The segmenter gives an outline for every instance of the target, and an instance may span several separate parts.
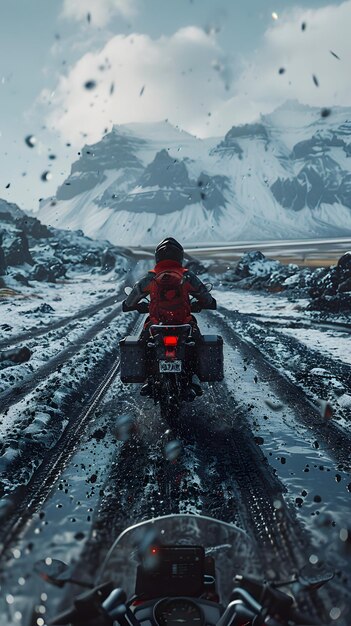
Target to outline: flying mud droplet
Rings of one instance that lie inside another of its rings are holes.
[[[145,90],[145,85],[143,85],[140,91],[139,96],[142,96]]]
[[[279,68],[278,72],[280,75],[284,74],[286,70],[284,69],[286,68],[283,67]]]
[[[338,620],[341,615],[341,609],[338,607],[333,607],[330,611],[329,615],[332,620]]]
[[[330,49],[330,54],[334,57],[339,60],[341,60],[341,59],[336,53],[331,50]]]
[[[52,178],[52,173],[48,171],[44,171],[41,175],[41,179],[43,182],[47,182],[51,180]]]
[[[255,435],[254,440],[257,445],[263,445],[264,443],[264,438],[260,436],[256,436]]]
[[[265,403],[268,407],[274,411],[281,411],[284,406],[283,404],[278,401],[274,400],[274,401],[269,399],[265,399]]]
[[[344,543],[349,542],[347,543],[351,543],[351,531],[346,528],[341,528],[339,532],[339,536],[340,540]]]
[[[309,562],[313,565],[317,564],[319,560],[317,555],[313,554],[311,554],[309,558]]]
[[[81,541],[85,536],[84,532],[80,531],[79,530],[76,534],[75,532],[74,538],[79,541]]]
[[[323,500],[322,499],[320,495],[315,495],[313,499],[313,500],[315,503],[319,503]]]
[[[307,26],[306,22],[302,22],[301,26],[301,30],[304,31],[305,31]]]
[[[165,446],[164,451],[165,457],[167,460],[172,462],[177,460],[183,452],[183,448],[181,442],[177,440],[175,440],[168,442]]]
[[[316,87],[319,87],[319,81],[317,77],[315,77],[317,76],[313,74],[312,77],[314,83]]]
[[[10,184],[12,183],[8,183],[5,187],[6,189],[10,188]]]
[[[273,507],[277,510],[278,510],[282,508],[282,504],[281,500],[277,499],[273,501]]]
[[[37,144],[37,140],[35,136],[33,135],[29,135],[25,137],[25,142],[28,147],[33,148]]]
[[[97,84],[95,80],[89,80],[84,83],[84,88],[88,90],[92,90],[96,88]]]
[[[134,419],[131,415],[122,415],[117,418],[115,425],[112,430],[113,433],[116,438],[117,439],[124,442],[130,439],[130,438],[135,432],[135,423]]]
[[[329,108],[322,108],[321,111],[321,117],[324,118],[329,117],[331,114],[331,109]]]

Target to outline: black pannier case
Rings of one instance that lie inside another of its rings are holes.
[[[121,381],[125,383],[140,383],[145,381],[147,374],[145,347],[145,343],[139,341],[139,336],[127,336],[119,342],[120,350],[120,373]]]
[[[209,382],[222,381],[224,377],[223,362],[223,340],[221,336],[217,335],[202,335],[197,348],[197,373],[201,382]]]

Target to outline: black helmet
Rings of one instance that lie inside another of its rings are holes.
[[[155,256],[156,264],[164,260],[171,260],[176,261],[182,264],[184,256],[184,252],[183,248],[180,243],[171,237],[167,237],[157,245],[155,252]]]

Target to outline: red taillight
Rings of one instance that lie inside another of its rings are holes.
[[[178,341],[178,337],[176,336],[172,336],[168,335],[170,336],[165,336],[163,337],[164,345],[167,347],[173,347],[177,346]]]

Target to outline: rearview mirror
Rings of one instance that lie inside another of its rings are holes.
[[[48,557],[45,559],[37,561],[34,565],[34,572],[40,576],[45,581],[60,588],[61,588],[67,583],[72,583],[82,587],[90,589],[94,587],[92,584],[80,581],[75,579],[71,576],[73,568],[62,561]]]
[[[132,292],[132,287],[128,286],[126,286],[125,288],[124,286],[124,291],[127,296],[131,294],[130,293]]]
[[[209,282],[208,283],[204,283],[206,288],[208,292],[211,292],[213,288],[213,284]]]
[[[298,580],[301,585],[306,588],[316,589],[320,587],[327,582],[333,578],[334,572],[328,568],[324,564],[316,565],[312,565],[308,564],[302,568],[299,572],[298,576]]]
[[[61,587],[70,579],[71,569],[67,564],[62,561],[48,557],[48,558],[41,560],[37,561],[34,565],[34,570],[42,579],[51,584]]]

